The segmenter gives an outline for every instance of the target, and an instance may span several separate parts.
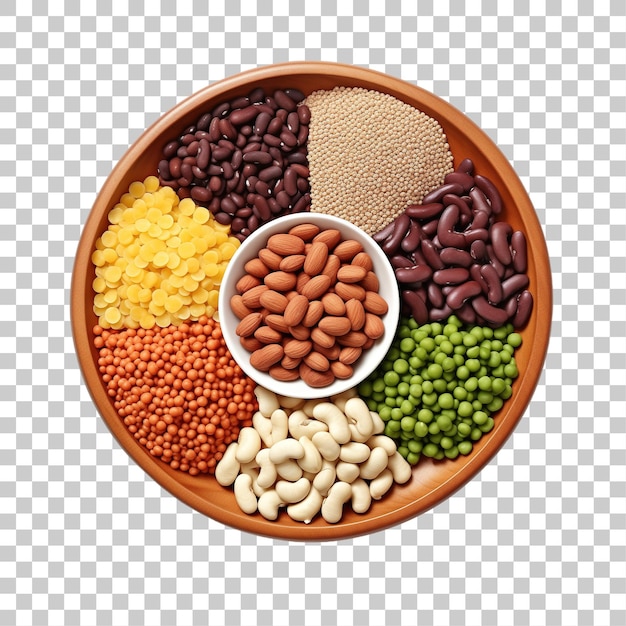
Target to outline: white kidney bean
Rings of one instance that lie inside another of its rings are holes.
[[[287,504],[291,504],[299,502],[307,496],[311,487],[310,481],[303,477],[294,482],[283,480],[276,481],[275,489],[281,500]]]
[[[278,442],[287,438],[288,434],[288,414],[282,409],[280,408],[273,411],[270,419],[272,427],[272,441],[274,446]]]
[[[316,399],[312,399],[314,400],[309,400],[305,402],[301,409],[309,418],[313,417],[313,411],[316,405],[320,403],[320,400]]]
[[[245,427],[240,432],[238,439],[238,446],[236,454],[237,461],[242,464],[248,463],[254,459],[261,448],[261,438],[257,430],[251,427]]]
[[[285,504],[281,500],[275,489],[270,489],[263,493],[258,500],[258,511],[263,517],[271,521],[277,520],[279,508]]]
[[[371,505],[372,498],[369,485],[361,478],[357,478],[351,483],[352,489],[352,498],[351,503],[353,511],[356,513],[362,514],[368,511]]]
[[[343,505],[352,497],[352,488],[350,484],[342,481],[338,481],[333,484],[330,489],[327,496],[323,501],[321,507],[322,517],[329,523],[337,523],[341,518],[343,514]]]
[[[301,459],[304,455],[304,449],[297,439],[284,439],[275,443],[274,443],[270,449],[269,456],[271,462],[275,464],[280,464],[290,459]]]
[[[369,447],[364,443],[351,441],[341,446],[339,458],[343,461],[357,464],[365,462],[369,458],[371,451]]]
[[[376,412],[370,411],[371,416],[374,424],[374,434],[380,434],[384,432],[385,428],[385,423]]]
[[[292,412],[288,419],[288,429],[292,437],[299,440],[301,437],[305,436],[311,439],[316,432],[324,431],[328,431],[328,427],[326,424],[315,419],[311,419],[303,410],[299,409]]]
[[[277,395],[279,406],[285,409],[289,409],[293,411],[301,409],[305,402],[305,400],[285,396]]]
[[[229,486],[233,484],[240,470],[240,464],[236,458],[238,447],[238,442],[234,442],[229,445],[220,461],[216,466],[215,477],[219,484],[223,486]]]
[[[304,450],[304,456],[297,461],[298,465],[302,468],[304,472],[316,473],[320,471],[322,467],[322,456],[317,448],[307,436],[303,436],[298,439]]]
[[[322,468],[312,481],[313,486],[317,489],[322,496],[326,496],[330,488],[336,479],[336,467],[335,463],[324,459],[322,463]]]
[[[272,391],[260,386],[256,386],[254,390],[259,406],[259,411],[266,417],[270,417],[274,410],[281,408],[277,396]]]
[[[347,443],[350,439],[350,430],[348,426],[348,421],[345,415],[333,404],[329,402],[320,402],[313,408],[313,417],[323,422],[328,425],[329,431],[337,443],[342,444]]]
[[[313,486],[312,486],[307,496],[301,501],[295,504],[292,504],[287,507],[287,513],[294,521],[301,521],[307,524],[311,522],[313,518],[320,510],[323,498],[319,491]]]
[[[381,499],[389,490],[393,484],[394,480],[392,472],[388,469],[384,469],[379,475],[370,481],[369,488],[372,499],[377,500]]]
[[[293,459],[289,459],[285,461],[276,465],[276,471],[279,476],[284,479],[290,481],[294,482],[298,480],[303,476],[303,472],[300,466]]]
[[[392,439],[384,435],[374,435],[366,441],[368,446],[372,449],[379,447],[383,448],[387,453],[388,457],[392,455],[398,450],[396,446]]]
[[[276,466],[271,461],[269,457],[270,448],[264,448],[258,452],[255,459],[260,468],[259,474],[257,479],[257,483],[261,488],[266,489],[270,488],[276,480],[277,476]]]
[[[363,436],[369,437],[374,433],[374,423],[371,414],[367,405],[360,397],[353,397],[346,401],[344,410],[348,420],[354,424],[358,432]]]
[[[237,503],[244,513],[251,514],[257,511],[258,505],[257,497],[254,492],[252,486],[252,479],[250,475],[246,473],[239,474],[234,482],[234,492]]]
[[[376,446],[378,447],[372,448],[368,459],[360,465],[360,477],[367,480],[371,480],[377,477],[388,465],[390,457],[382,446]]]
[[[352,388],[339,394],[337,394],[331,397],[331,400],[333,404],[338,407],[341,411],[345,413],[345,405],[347,401],[352,398],[356,397],[357,393],[356,388]]]
[[[344,461],[339,461],[336,466],[336,476],[339,480],[344,482],[351,483],[359,477],[360,469],[358,464],[352,463]]]
[[[258,432],[265,446],[269,447],[273,444],[271,431],[272,427],[270,416],[265,416],[258,410],[253,416],[252,421],[254,429]]]
[[[335,461],[339,458],[340,450],[340,446],[329,432],[322,431],[314,434],[312,441],[319,451],[323,458],[329,461]]]
[[[392,456],[388,457],[388,467],[392,473],[394,482],[402,484],[408,481],[412,474],[411,465],[396,451]]]

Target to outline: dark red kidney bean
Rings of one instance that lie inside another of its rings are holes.
[[[475,264],[471,266],[469,270],[471,278],[475,281],[480,285],[482,290],[485,295],[488,293],[489,289],[487,284],[481,273],[481,265],[475,263]]]
[[[179,147],[176,153],[176,154],[179,158],[183,159],[188,156],[187,146],[182,146],[180,147]]]
[[[309,188],[309,183],[307,178],[301,177],[297,177],[297,188],[301,193],[305,193]]]
[[[502,301],[504,297],[503,288],[496,270],[491,264],[488,263],[481,266],[480,271],[488,287],[487,298],[490,304],[497,305]]]
[[[410,205],[405,209],[405,213],[412,219],[428,219],[439,215],[443,209],[443,204],[439,203],[429,203],[431,204],[414,205]]]
[[[185,198],[187,198],[191,196],[191,190],[188,185],[180,185],[179,181],[180,188],[177,190],[177,194],[181,200]],[[178,179],[181,180],[185,180],[183,179]]]
[[[282,130],[283,126],[283,121],[278,117],[274,117],[270,122],[267,129],[266,134],[278,136]]]
[[[427,194],[422,200],[422,204],[426,204],[439,202],[445,194],[452,194],[459,195],[463,193],[463,187],[455,182],[450,184],[445,184]]]
[[[190,183],[193,178],[193,175],[192,168],[191,164],[188,162],[184,162],[181,164],[180,171],[180,177],[190,181]]]
[[[163,156],[167,159],[169,159],[175,155],[180,145],[176,139],[172,141],[168,142],[165,146],[163,150]]]
[[[520,293],[512,296],[502,305],[509,319],[512,320],[517,312],[518,306],[518,300]]]
[[[395,276],[399,283],[407,284],[408,283],[416,283],[423,282],[432,276],[432,269],[426,265],[418,265],[413,267],[403,268],[397,268],[395,271]]]
[[[486,246],[484,241],[480,239],[476,239],[471,243],[470,250],[470,254],[472,258],[476,261],[481,262],[485,259],[486,253]]]
[[[432,308],[429,312],[431,321],[441,321],[446,319],[454,312],[446,303],[443,307],[439,308]]]
[[[437,230],[439,219],[433,219],[424,224],[421,224],[422,232],[429,237],[433,237]]]
[[[171,178],[170,170],[169,165],[169,161],[166,159],[162,159],[159,163],[157,169],[159,176],[166,180]]]
[[[501,308],[490,305],[485,297],[481,295],[475,297],[471,300],[471,304],[476,313],[483,318],[491,325],[500,326],[504,324],[508,321],[508,317],[506,311]]]
[[[216,162],[220,163],[230,159],[234,151],[224,146],[215,146],[212,151],[212,159]]]
[[[491,180],[484,176],[480,175],[476,175],[474,179],[477,187],[482,191],[489,201],[493,213],[497,216],[501,212],[503,205],[502,199],[500,194],[496,187]]]
[[[258,168],[256,165],[249,163],[243,165],[242,172],[242,176],[247,180],[245,181],[250,181],[253,187],[253,180],[258,172]],[[242,157],[243,160],[243,154]]]
[[[266,182],[260,180],[255,184],[255,189],[256,193],[261,195],[266,198],[270,198],[272,191],[270,187]]]
[[[199,131],[207,131],[209,127],[210,123],[212,119],[212,113],[206,113],[200,117],[196,126]]]
[[[246,205],[245,199],[238,193],[231,193],[230,196],[233,201],[239,210],[243,209]]]
[[[460,266],[469,268],[473,261],[470,253],[464,250],[460,250],[455,248],[443,248],[439,254],[443,264]]]
[[[250,207],[244,206],[246,207],[239,208],[236,213],[236,217],[239,217],[243,219],[248,219],[252,214],[252,210]]]
[[[422,237],[421,228],[417,221],[411,221],[409,226],[409,230],[405,238],[401,242],[401,249],[406,252],[412,252],[416,250],[420,243]]]
[[[280,90],[276,90],[273,95],[274,99],[279,107],[289,112],[296,110],[296,102],[287,95],[284,91]]]
[[[266,221],[270,219],[272,213],[270,209],[269,205],[267,201],[263,196],[259,195],[255,195],[254,202],[254,207],[258,210],[259,216],[262,221]]]
[[[246,154],[251,152],[262,151],[262,149],[263,145],[261,141],[250,141],[247,145],[242,148],[241,150],[243,154]]]
[[[462,172],[451,172],[446,175],[444,179],[444,184],[457,184],[461,186],[463,193],[468,192],[474,185],[474,178],[470,175],[466,173]]]
[[[230,115],[236,111],[242,109],[246,107],[250,104],[249,96],[239,96],[234,99],[230,102],[231,110],[232,111]]]
[[[276,196],[276,200],[281,207],[281,208],[286,209],[290,207],[291,201],[291,196],[284,190],[279,192]]]
[[[273,180],[279,177],[283,174],[283,170],[278,166],[271,166],[266,168],[265,168],[260,171],[258,176],[259,180],[266,182]]]
[[[482,293],[482,287],[477,281],[470,280],[450,290],[446,297],[446,302],[449,307],[455,311],[461,308],[467,300]]]
[[[262,112],[257,115],[254,126],[254,132],[258,135],[263,136],[266,132],[268,126],[273,117],[267,112]]]
[[[229,225],[232,221],[233,218],[228,214],[223,212],[219,212],[215,214],[215,220],[219,223],[223,225]]]
[[[298,144],[298,140],[296,135],[292,132],[288,130],[283,130],[280,134],[280,138],[283,143],[290,148],[294,147]]]
[[[234,141],[237,139],[238,132],[228,118],[223,118],[219,120],[219,129],[222,136],[227,139]]]
[[[491,244],[487,244],[486,247],[487,251],[487,255],[489,262],[495,269],[501,280],[504,275],[505,268],[503,264],[499,261],[495,254],[493,250],[493,246]]]
[[[247,226],[250,231],[250,232],[254,232],[259,226],[260,222],[257,216],[256,215],[252,215],[248,218],[247,222]]]
[[[395,220],[393,232],[389,238],[383,243],[382,248],[385,253],[389,256],[395,254],[399,247],[403,237],[406,234],[410,224],[410,217],[405,213],[403,213]]]
[[[402,300],[407,306],[413,319],[420,325],[424,324],[428,322],[429,314],[425,301],[421,298],[419,294],[414,291],[408,290],[404,290],[402,293]]]
[[[452,194],[446,194],[442,199],[442,203],[445,207],[451,204],[455,204],[459,207],[461,215],[467,215],[471,220],[472,216],[472,210],[466,200],[459,196]]]
[[[532,312],[533,304],[533,296],[529,291],[525,290],[520,295],[517,301],[518,303],[517,311],[512,321],[512,323],[515,329],[521,329],[526,325]]]
[[[307,105],[301,105],[297,107],[297,111],[300,123],[304,125],[308,125],[310,121],[311,117],[311,111]]]
[[[527,269],[527,243],[525,235],[522,231],[515,231],[511,236],[511,251],[513,267],[519,273],[525,273]]]
[[[222,170],[221,166],[216,163],[211,163],[207,169],[207,173],[211,176],[221,176],[222,172]]]
[[[512,227],[506,222],[495,222],[490,228],[490,235],[492,247],[495,255],[504,266],[510,265],[512,261],[511,254],[509,247],[509,237],[512,232]]]
[[[196,157],[198,151],[199,143],[198,141],[194,139],[187,147],[188,156]]]
[[[188,146],[195,141],[195,134],[192,134],[191,129],[189,129],[191,130],[181,137],[181,142],[184,146]],[[195,130],[192,132],[195,133]]]
[[[483,192],[478,187],[474,187],[469,193],[469,195],[472,200],[472,207],[474,212],[482,211],[486,212],[489,217],[492,212],[491,206],[487,198]]]
[[[265,94],[263,87],[258,87],[253,89],[248,96],[249,101],[252,103],[264,102]]]
[[[454,268],[447,268],[435,271],[433,274],[433,278],[434,282],[440,285],[454,285],[462,283],[468,280],[470,275],[468,269],[460,267],[456,267]]]
[[[528,286],[529,282],[528,276],[525,274],[515,274],[515,275],[507,279],[502,282],[502,288],[503,298],[506,299],[512,295],[519,292],[523,290]]]
[[[231,163],[232,167],[236,170],[240,169],[243,162],[243,155],[242,150],[237,149],[233,154],[231,158]]]
[[[270,197],[266,199],[271,212],[274,215],[279,215],[283,210],[282,208],[274,197]]]
[[[279,148],[283,143],[280,137],[275,136],[267,133],[263,137],[263,142],[267,145],[275,148]]]
[[[159,176],[159,184],[162,186],[166,186],[171,187],[174,191],[178,190],[179,186],[177,182],[173,180],[169,179],[165,179],[161,176]]]
[[[307,155],[305,151],[303,149],[290,153],[287,157],[287,162],[290,164],[301,164],[307,166],[308,164]]]
[[[202,170],[195,165],[192,165],[192,173],[195,179],[197,179],[201,181],[205,180],[208,176],[207,172],[203,170]]]
[[[283,108],[279,108],[275,113],[275,117],[276,117],[282,121],[284,127],[286,125],[286,121],[288,116],[288,112],[287,110]]]
[[[234,169],[229,161],[224,161],[221,166],[222,167],[223,177],[228,181],[233,178],[234,174]]]
[[[441,290],[439,286],[433,282],[429,282],[427,288],[427,293],[428,299],[431,305],[436,308],[440,308],[444,305],[445,299]]]
[[[474,165],[471,159],[465,158],[460,162],[455,171],[464,173],[472,175],[474,169]]]
[[[211,157],[211,149],[210,142],[206,139],[201,139],[199,143],[199,149],[197,155],[197,167],[202,170],[206,169],[208,167]]]
[[[226,190],[230,193],[236,191],[239,187],[239,172],[234,172],[233,176],[229,179],[226,182]]]
[[[473,212],[472,228],[475,229],[486,228],[490,221],[490,214],[483,210],[477,210]]]
[[[235,144],[238,149],[241,149],[246,146],[249,140],[247,136],[239,131]]]
[[[235,204],[229,196],[224,196],[220,202],[220,206],[221,210],[227,213],[232,216],[236,215],[237,210],[237,206]]]
[[[212,192],[208,188],[201,186],[193,186],[191,189],[191,198],[195,201],[203,204],[211,201],[213,196]]]
[[[238,217],[236,217],[232,220],[231,225],[231,229],[236,232],[238,232],[242,230],[246,225],[246,221]]]
[[[220,194],[226,182],[219,176],[212,176],[209,180],[208,186],[211,191],[216,195]]]
[[[300,177],[308,178],[309,174],[309,168],[306,166],[298,163],[294,163],[290,165],[290,168],[294,170]]]
[[[437,235],[442,246],[445,247],[452,247],[462,249],[467,246],[464,234],[453,231],[458,220],[460,210],[458,206],[453,204],[445,208],[440,218],[437,230]]]
[[[267,151],[272,157],[273,161],[273,165],[276,165],[284,169],[284,160],[285,162],[284,155],[278,147],[270,146]]]
[[[307,126],[301,126],[298,132],[297,137],[297,145],[301,146],[305,146],[306,143],[308,138],[309,131],[309,127]]]
[[[298,183],[298,176],[296,171],[292,167],[288,167],[284,172],[283,178],[285,191],[291,196],[295,195],[298,190],[297,181]]]
[[[382,229],[373,235],[373,240],[380,244],[392,234],[395,226],[395,220],[388,224]]]
[[[311,201],[309,193],[305,193],[294,205],[291,211],[292,213],[296,213],[308,211],[310,207]]]
[[[439,252],[433,243],[426,239],[421,242],[421,252],[429,266],[434,270],[439,270],[444,269],[445,265],[441,259]]]
[[[272,158],[270,154],[266,152],[259,150],[253,151],[243,153],[243,161],[247,163],[251,163],[267,165],[272,162]]]
[[[169,166],[170,174],[172,178],[176,179],[180,178],[181,174],[181,170],[182,160],[177,157],[173,157],[169,162]]]
[[[215,106],[211,112],[213,116],[218,118],[226,114],[230,109],[230,102],[222,102]]]
[[[465,302],[462,306],[455,310],[455,314],[460,320],[466,324],[471,325],[476,323],[476,314],[474,310],[469,302]]]
[[[220,117],[214,116],[211,121],[208,131],[209,133],[209,137],[210,141],[214,142],[214,143],[218,141],[221,136],[221,131],[220,133],[219,125]]]
[[[238,126],[249,123],[257,117],[258,113],[257,107],[253,105],[249,105],[244,108],[240,108],[231,112],[229,116],[229,120],[233,125]]]
[[[300,127],[300,123],[297,111],[294,111],[288,114],[287,121],[287,127],[289,131],[297,135]]]
[[[394,268],[406,268],[413,267],[414,263],[406,257],[402,255],[395,255],[390,258],[390,262]]]
[[[290,97],[295,103],[298,103],[305,99],[305,94],[301,91],[295,88],[288,88],[284,89],[284,93]]]
[[[252,126],[248,124],[245,124],[241,126],[239,130],[240,134],[247,138],[248,138],[252,135],[253,131],[253,130]]]
[[[488,231],[483,228],[479,228],[475,229],[470,229],[463,232],[463,235],[465,240],[466,246],[470,246],[476,241],[481,241],[484,243],[488,240],[489,236]]]

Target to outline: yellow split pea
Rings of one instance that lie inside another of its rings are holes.
[[[241,243],[230,235],[230,227],[219,224],[205,207],[198,206],[189,198],[181,200],[171,188],[160,186],[157,177],[151,176],[142,181],[133,182],[118,204],[108,213],[109,227],[96,242],[96,249],[92,255],[96,276],[93,282],[94,296],[94,311],[98,317],[98,324],[104,328],[150,328],[156,324],[161,327],[176,325],[191,318],[216,315],[219,287],[227,264]]]

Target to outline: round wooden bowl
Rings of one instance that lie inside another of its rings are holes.
[[[549,259],[542,229],[528,195],[507,159],[487,135],[462,113],[438,97],[414,85],[378,72],[353,66],[323,62],[293,62],[250,70],[214,83],[189,97],[164,115],[145,131],[120,160],[101,189],[84,228],[77,252],[72,280],[71,303],[72,328],[78,357],[84,378],[98,411],[121,446],[162,487],[194,509],[222,523],[244,531],[282,539],[301,540],[335,540],[383,530],[425,512],[453,494],[470,480],[491,460],[514,430],[529,403],[541,373],[548,345],[552,312],[552,291]],[[163,146],[217,103],[249,92],[258,85],[270,90],[281,88],[296,88],[307,94],[318,89],[331,89],[337,86],[362,87],[387,93],[417,108],[438,120],[447,136],[456,166],[464,157],[472,158],[476,171],[491,179],[499,189],[505,206],[500,218],[526,234],[528,245],[528,273],[535,306],[528,324],[521,332],[523,344],[516,352],[520,375],[513,383],[513,395],[495,416],[495,427],[476,444],[471,455],[438,462],[423,457],[413,470],[412,480],[401,486],[397,485],[381,500],[374,503],[365,515],[356,514],[346,507],[341,521],[333,526],[318,516],[308,525],[293,521],[283,512],[276,521],[267,521],[260,514],[246,515],[237,506],[232,490],[221,487],[212,476],[189,476],[152,457],[131,435],[116,412],[97,368],[92,329],[96,323],[93,307],[92,281],[96,276],[90,259],[96,240],[107,227],[107,215],[133,181],[155,174]]]

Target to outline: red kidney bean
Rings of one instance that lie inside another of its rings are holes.
[[[525,274],[515,274],[515,275],[507,279],[502,282],[502,288],[503,298],[506,299],[510,296],[523,290],[528,286],[529,282],[528,276]]]
[[[272,191],[270,187],[266,182],[260,180],[255,183],[255,189],[256,193],[268,198],[272,195]]]
[[[283,130],[280,134],[280,138],[283,143],[290,148],[295,147],[298,143],[298,139],[296,135],[292,132],[288,130]]]
[[[264,111],[259,113],[258,112],[253,129],[256,135],[263,136],[266,132],[269,124],[273,118],[271,114]]]
[[[191,188],[190,194],[193,200],[202,204],[210,202],[213,196],[212,192],[208,188],[201,186],[195,186]]]
[[[232,232],[233,231],[238,232],[242,230],[246,225],[246,221],[241,218],[237,217],[236,217],[232,220],[231,225]]]
[[[487,256],[490,264],[494,267],[500,279],[504,277],[505,268],[495,255],[492,244],[486,244]]]
[[[467,300],[482,293],[482,287],[477,281],[470,280],[457,286],[450,290],[446,297],[446,302],[448,306],[454,310],[457,310],[462,307]]]
[[[305,145],[308,138],[309,130],[309,129],[308,125],[304,126],[301,126],[297,135],[297,145],[299,146],[303,146]]]
[[[266,152],[259,150],[247,152],[243,153],[243,161],[247,163],[252,163],[266,165],[270,164],[272,162],[272,158],[270,154]]]
[[[248,97],[249,101],[253,103],[263,102],[265,97],[265,93],[263,87],[258,87],[253,89],[250,93]]]
[[[439,253],[441,261],[446,265],[460,266],[468,268],[471,266],[473,261],[470,253],[464,250],[460,250],[455,248],[444,248]]]
[[[429,282],[427,288],[427,294],[429,302],[436,308],[440,308],[445,304],[445,299],[441,289],[437,284],[433,282]]]
[[[208,167],[211,157],[211,149],[210,144],[208,140],[203,138],[199,143],[199,149],[197,155],[197,167],[202,170],[206,169]]]
[[[219,223],[224,225],[228,225],[232,222],[232,218],[229,214],[222,212],[217,212],[215,215],[215,220]]]
[[[222,174],[224,178],[228,181],[233,178],[235,172],[234,169],[229,161],[224,161],[221,166],[222,168]]]
[[[219,120],[219,128],[220,132],[224,138],[234,141],[237,139],[238,132],[228,118],[223,118]]]
[[[421,251],[426,261],[430,267],[434,270],[439,270],[444,269],[445,265],[441,259],[439,252],[435,246],[431,241],[424,239],[421,244]]]
[[[278,136],[282,130],[283,126],[283,121],[278,117],[274,117],[270,122],[267,129],[266,134]]]
[[[258,211],[259,217],[262,221],[266,221],[270,219],[272,213],[267,200],[263,196],[259,195],[255,195],[254,202],[254,206]]]
[[[460,210],[458,206],[452,204],[445,208],[440,218],[437,230],[437,236],[442,246],[458,248],[462,249],[466,247],[466,241],[464,235],[455,231],[454,228],[458,220]]]
[[[230,114],[229,119],[232,124],[236,126],[240,126],[248,123],[255,119],[258,115],[258,111],[257,107],[253,105],[249,105],[239,109],[235,110]]]
[[[287,121],[287,127],[289,131],[297,135],[300,127],[300,123],[297,111],[294,111],[288,114]]]
[[[467,157],[460,162],[455,171],[464,173],[472,175],[474,167],[472,160]]]
[[[416,250],[420,243],[422,237],[421,228],[417,221],[411,221],[409,226],[409,230],[405,238],[401,242],[401,249],[406,252],[412,252]]]
[[[285,190],[291,197],[296,194],[298,190],[298,175],[296,171],[293,167],[288,167],[284,172],[284,176],[283,178]]]
[[[512,232],[512,227],[506,222],[495,222],[490,228],[490,235],[493,251],[498,260],[505,266],[510,265],[512,261],[511,254],[509,247],[509,237]]]
[[[164,159],[159,162],[157,170],[159,175],[163,180],[167,180],[171,178],[169,163],[167,159]]]
[[[466,245],[472,245],[476,241],[481,241],[484,243],[488,240],[489,236],[488,231],[483,228],[465,230],[463,234]]]
[[[206,113],[201,116],[196,125],[197,129],[201,131],[207,131],[209,127],[210,123],[212,119],[212,113]]]
[[[471,278],[475,281],[480,284],[482,290],[485,295],[487,294],[489,289],[487,284],[481,273],[481,265],[475,263],[471,266],[469,270]]]
[[[231,110],[236,110],[244,108],[248,106],[250,102],[249,98],[246,96],[239,96],[232,100],[230,103]]]
[[[474,179],[472,176],[464,172],[455,171],[450,173],[445,176],[444,180],[444,184],[459,184],[462,188],[462,194],[467,192],[475,185]]]
[[[465,302],[462,306],[455,310],[455,314],[460,320],[466,324],[471,325],[476,324],[476,314],[474,310],[469,302]]]
[[[412,283],[419,283],[428,279],[432,274],[432,269],[426,265],[419,265],[415,266],[402,268],[397,268],[394,272],[399,283],[407,284]]]
[[[527,323],[532,312],[533,304],[533,296],[529,291],[525,290],[520,295],[518,299],[518,305],[516,314],[512,321],[514,328],[519,329],[523,328]]]
[[[394,230],[396,222],[398,218],[397,218],[382,229],[373,235],[373,240],[380,244],[392,234]]]
[[[259,218],[255,215],[253,213],[247,220],[247,226],[250,231],[250,232],[254,232],[259,226],[260,224]]]
[[[477,314],[486,320],[490,324],[500,326],[504,324],[509,320],[506,311],[503,309],[489,304],[485,297],[481,295],[475,297],[471,300],[471,304]]]
[[[219,123],[220,119],[218,116],[213,116],[208,129],[209,137],[210,141],[214,143],[218,141],[221,135],[219,127]]]
[[[289,112],[296,110],[296,102],[289,97],[284,91],[280,90],[276,90],[273,95],[274,99],[279,107]]]
[[[471,198],[472,202],[472,208],[474,212],[482,211],[486,212],[487,216],[490,216],[492,212],[492,208],[487,198],[483,192],[478,187],[474,187],[469,193],[469,197]]]
[[[233,201],[230,196],[226,196],[221,199],[220,206],[221,210],[227,213],[232,216],[236,215],[237,207]]]
[[[390,262],[394,268],[409,268],[414,266],[414,264],[411,260],[404,256],[400,255],[395,255],[389,258]]]
[[[422,200],[422,204],[426,204],[438,202],[442,199],[444,195],[448,194],[452,194],[459,195],[463,192],[463,187],[455,182],[450,184],[445,184],[427,194]]]
[[[411,218],[416,219],[428,219],[439,215],[443,209],[443,204],[439,203],[428,203],[430,204],[414,205],[410,205],[405,209],[405,213]]]
[[[393,255],[397,251],[404,236],[406,234],[410,224],[410,218],[405,212],[396,219],[392,235],[383,243],[382,248],[387,255]]]
[[[433,278],[434,282],[440,285],[454,285],[462,283],[468,280],[470,275],[469,271],[465,268],[459,267],[447,268],[435,271],[433,274]]]
[[[172,178],[176,179],[180,178],[181,174],[181,170],[182,160],[178,157],[173,157],[169,162],[169,166],[170,174]]]
[[[487,177],[480,175],[476,175],[474,179],[477,187],[482,191],[489,201],[492,210],[495,215],[500,214],[503,205],[501,196],[495,185]]]
[[[486,255],[486,246],[484,241],[480,239],[476,239],[471,243],[470,250],[470,254],[472,258],[476,261],[481,262],[485,259]]]
[[[272,166],[265,168],[260,171],[258,177],[260,181],[268,182],[281,176],[283,172],[282,168],[278,166]]]
[[[173,157],[176,153],[179,147],[178,141],[171,141],[166,144],[163,150],[163,155],[165,159],[169,159]]]
[[[413,318],[414,318],[419,325],[427,323],[429,318],[429,312],[425,302],[415,291],[405,290],[402,293],[402,299],[409,309]]]
[[[488,287],[487,298],[490,304],[496,305],[502,301],[504,297],[503,288],[496,270],[491,264],[488,263],[481,266],[480,273]]]
[[[447,194],[442,197],[442,202],[445,207],[451,204],[455,204],[459,207],[461,215],[467,215],[471,220],[472,216],[472,210],[470,206],[466,200],[462,197],[452,194]]]
[[[292,209],[292,213],[296,213],[308,211],[310,208],[311,202],[310,193],[306,192],[308,193],[303,194],[301,198],[294,204]]]
[[[301,91],[297,89],[293,88],[287,88],[283,90],[294,102],[298,103],[305,99],[305,94]]]
[[[301,124],[308,125],[310,121],[311,117],[311,111],[307,105],[300,105],[297,109],[299,120]]]
[[[504,304],[502,305],[509,319],[512,320],[517,312],[518,306],[518,299],[520,294],[516,294],[508,298]]]
[[[448,318],[454,311],[445,303],[444,306],[440,308],[433,308],[429,310],[430,319],[434,321],[442,321]]]
[[[513,267],[519,273],[525,273],[527,269],[527,244],[525,236],[522,231],[515,231],[511,236],[511,252]]]

